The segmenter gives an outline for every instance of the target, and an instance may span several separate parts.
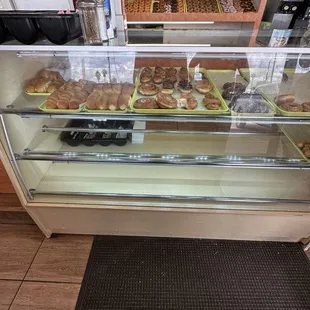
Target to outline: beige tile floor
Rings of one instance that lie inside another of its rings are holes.
[[[87,236],[59,235],[50,239],[46,239],[37,227],[33,225],[0,224],[0,310],[74,310],[92,244],[93,236]]]
[[[47,240],[35,225],[13,224],[0,224],[0,310],[74,310],[86,266],[93,239],[91,236],[60,235]],[[310,259],[310,250],[308,255]]]

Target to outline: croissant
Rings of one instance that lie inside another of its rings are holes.
[[[45,78],[41,78],[39,79],[38,79],[35,85],[35,92],[40,93],[46,93],[49,86],[49,85],[53,82]]]

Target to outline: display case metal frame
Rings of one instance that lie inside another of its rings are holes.
[[[37,153],[27,150],[20,154],[14,154],[8,137],[5,134],[5,139],[1,141],[1,158],[23,205],[48,238],[53,233],[116,234],[221,238],[262,240],[274,240],[297,241],[310,235],[310,201],[294,199],[268,199],[237,197],[185,197],[162,195],[121,195],[97,193],[78,192],[74,195],[68,192],[56,192],[52,193],[27,189],[20,178],[21,174],[14,167],[17,160],[33,160],[38,155],[47,160],[62,161],[71,161],[58,151],[54,154],[41,152]],[[106,114],[84,113],[75,114],[63,113],[48,113],[32,108],[22,109],[10,106],[0,110],[1,114],[15,114],[25,118],[116,120],[170,122],[216,123],[247,122],[262,124],[281,124],[310,125],[310,118],[264,117],[244,117],[224,115],[223,116],[149,115],[133,113],[123,114]],[[16,51],[19,57],[37,57],[71,51],[85,53],[118,53],[139,52],[148,57],[148,52],[169,53],[176,53],[176,57],[184,57],[184,47],[179,46],[169,47],[120,47],[116,46],[102,47],[62,46],[23,46],[1,45],[0,50]],[[248,168],[257,167],[276,169],[309,169],[310,165],[305,161],[299,160],[288,162],[284,159],[277,161],[273,158],[264,162],[263,157],[250,162],[240,157],[238,164]],[[275,49],[263,48],[209,48],[205,57],[218,53],[216,57],[226,57],[230,53],[232,59],[239,53],[263,53],[276,54]],[[234,166],[236,161],[227,162],[228,158],[208,157],[203,164],[214,164],[218,167]],[[302,52],[310,54],[310,49],[281,49],[281,53],[292,53],[297,55]],[[134,133],[169,133],[169,131],[148,130],[128,131]],[[206,47],[185,47],[190,52],[206,52]],[[85,156],[78,153],[76,157],[81,158],[81,162],[87,162]],[[56,126],[42,129],[60,131]],[[4,121],[2,122],[4,133],[7,129]],[[196,164],[200,161],[196,157],[195,162],[184,164]],[[212,134],[200,131],[194,134]],[[228,132],[217,132],[216,134],[231,134]],[[158,164],[158,158],[155,158],[154,164]],[[168,221],[170,225],[162,225]],[[7,154],[6,149],[12,150]],[[125,154],[127,157],[134,154]],[[188,131],[181,131],[182,134]]]

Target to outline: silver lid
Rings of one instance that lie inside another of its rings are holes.
[[[96,7],[96,5],[95,1],[91,0],[85,0],[87,1],[83,0],[85,1],[79,1],[78,4],[78,8],[87,8],[91,7],[92,8]]]

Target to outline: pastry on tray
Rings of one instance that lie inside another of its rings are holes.
[[[304,154],[307,158],[310,158],[310,143],[308,142],[299,142],[297,145],[297,146]]]
[[[139,93],[145,96],[150,96],[155,95],[159,92],[159,88],[153,83],[142,83],[138,88]]]
[[[178,84],[178,88],[181,93],[187,93],[187,94],[192,92],[193,91],[193,87],[191,83],[189,81],[185,80],[180,80]]]
[[[134,91],[134,87],[135,88],[133,84],[129,83],[123,83],[122,86],[121,93],[124,94],[128,94],[132,95]]]
[[[203,98],[203,103],[208,110],[218,110],[220,108],[221,104],[221,102],[217,97],[210,93],[207,93],[205,96],[204,100]]]
[[[79,109],[81,104],[85,103],[88,97],[88,93],[84,91],[83,90],[74,92],[67,90],[55,90],[47,99],[45,105],[46,109],[64,109],[77,110]]]
[[[310,102],[298,103],[295,102],[296,99],[294,95],[292,94],[283,94],[285,95],[280,95],[274,98],[274,101],[279,107],[281,109],[288,112],[310,112]]]
[[[199,93],[205,94],[209,92],[213,89],[213,86],[208,79],[204,79],[204,80],[197,81],[195,87]]]
[[[156,66],[155,69],[155,75],[159,75],[163,78],[165,78],[166,74],[166,72],[162,67],[158,66]]]
[[[198,106],[198,102],[196,98],[191,94],[181,94],[180,100],[179,100],[181,107],[182,107],[188,110],[193,110]]]
[[[38,73],[36,77],[28,81],[25,86],[25,91],[28,93],[51,93],[56,90],[60,88],[65,82],[59,72],[54,71],[50,71],[43,69]]]
[[[174,83],[170,80],[169,79],[165,79],[163,82],[163,87],[161,91],[162,93],[167,94],[171,94],[169,95],[173,94],[174,90]]]
[[[87,109],[92,110],[111,110],[109,111],[126,110],[129,106],[130,102],[134,89],[134,85],[130,83],[99,83],[94,86],[93,92],[89,96],[87,100],[86,105]]]
[[[283,95],[276,96],[274,100],[277,105],[290,104],[295,102],[295,96],[292,94],[287,94]]]
[[[166,75],[177,75],[177,69],[173,67],[170,67],[165,69]]]
[[[176,109],[177,107],[177,100],[172,96],[168,94],[158,93],[156,97],[156,101],[160,108],[163,109]]]
[[[188,81],[192,81],[193,79],[192,75],[190,75],[188,69],[185,67],[181,67],[179,71],[179,79],[182,80]]]
[[[225,100],[230,100],[235,96],[239,95],[245,92],[246,88],[246,86],[241,83],[229,82],[228,82],[223,85],[223,89],[222,96]]]
[[[141,98],[137,100],[136,100],[134,104],[134,108],[139,109],[158,109],[159,107],[155,99],[153,98]]]
[[[155,74],[153,78],[153,83],[158,84],[162,84],[163,80],[162,76],[159,74]]]
[[[141,71],[140,76],[140,82],[143,83],[151,82],[152,81],[153,73],[151,68],[147,67],[146,67]]]

